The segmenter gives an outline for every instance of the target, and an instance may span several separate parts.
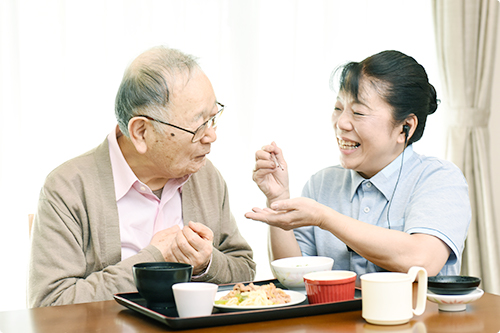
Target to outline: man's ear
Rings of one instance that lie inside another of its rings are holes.
[[[128,124],[128,129],[131,141],[135,147],[138,153],[142,154],[146,153],[148,148],[147,141],[147,135],[150,128],[148,125],[149,121],[144,118],[140,117],[131,118]]]

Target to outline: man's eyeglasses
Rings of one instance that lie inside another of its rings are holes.
[[[161,120],[156,119],[147,115],[138,115],[133,117],[143,117],[153,121],[159,122],[159,123],[173,127],[189,133],[193,134],[192,142],[195,143],[201,140],[205,134],[208,128],[215,128],[220,117],[224,109],[224,105],[216,101],[220,108],[217,113],[205,122],[198,127],[195,131],[193,131],[174,125]]]

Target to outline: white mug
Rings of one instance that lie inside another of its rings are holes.
[[[207,316],[212,313],[213,306],[218,288],[218,285],[213,283],[199,282],[186,282],[184,283],[178,283],[173,285],[172,288],[179,317],[186,317]]]
[[[362,306],[362,317],[369,323],[379,325],[398,325],[406,323],[415,315],[421,315],[425,311],[427,288],[427,273],[424,268],[414,266],[406,273],[386,272],[369,273],[361,276]],[[418,274],[418,287],[416,308],[413,310],[413,283],[416,279]]]

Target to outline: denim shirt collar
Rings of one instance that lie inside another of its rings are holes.
[[[383,169],[371,178],[367,179],[363,177],[356,171],[350,170],[352,179],[351,186],[351,193],[350,200],[352,202],[359,186],[363,183],[370,182],[385,196],[387,200],[390,200],[395,189],[396,184],[401,166],[401,160],[403,157],[403,152],[399,156]],[[409,145],[404,152],[404,162],[406,162],[413,156],[413,146]],[[402,169],[401,174],[402,178],[404,173]],[[403,164],[403,170],[404,168],[404,163]]]

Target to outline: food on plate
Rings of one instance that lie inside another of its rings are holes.
[[[238,282],[228,294],[215,301],[215,304],[219,305],[234,306],[261,306],[283,304],[291,302],[291,297],[281,289],[277,287],[272,283],[260,286],[250,283],[246,286]]]

